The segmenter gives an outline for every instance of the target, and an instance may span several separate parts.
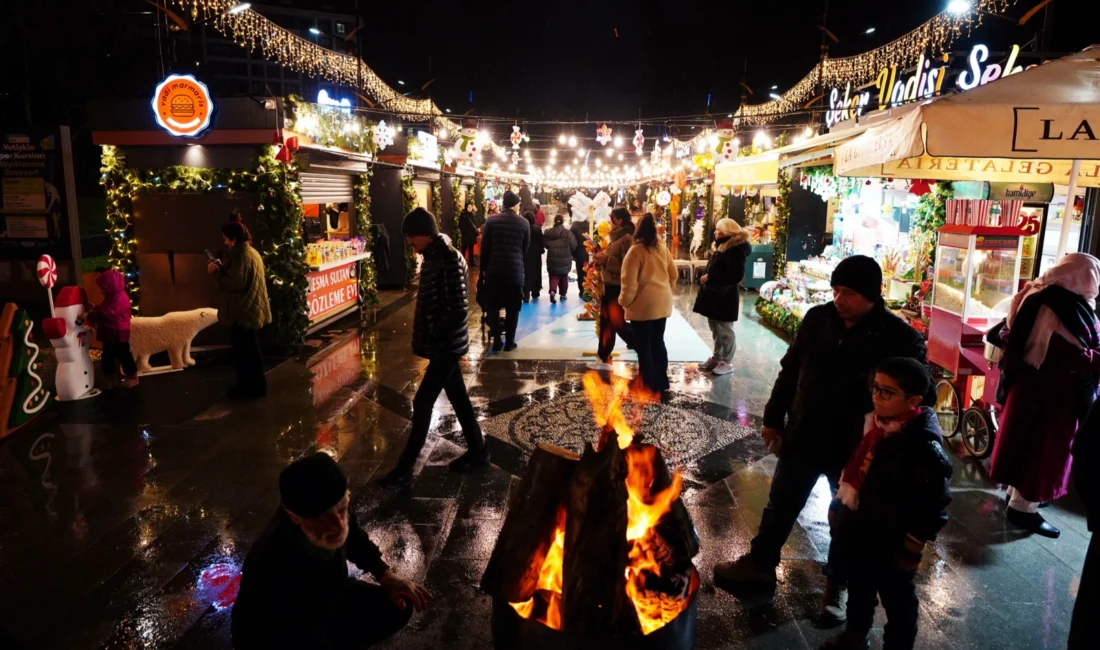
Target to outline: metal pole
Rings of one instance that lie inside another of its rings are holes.
[[[1069,237],[1069,233],[1073,218],[1073,214],[1077,183],[1081,161],[1078,159],[1073,162],[1071,167],[1065,207],[1063,214],[1062,225],[1055,261],[1056,263],[1065,255]]]

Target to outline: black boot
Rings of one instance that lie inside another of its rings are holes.
[[[413,480],[412,471],[400,465],[378,480],[378,484],[385,489],[395,491],[410,489]]]
[[[1060,537],[1060,530],[1046,522],[1044,518],[1038,513],[1027,513],[1010,507],[1006,509],[1006,519],[1015,526],[1035,534],[1055,539]]]
[[[461,473],[465,472],[473,468],[488,465],[491,460],[491,456],[486,446],[483,443],[480,448],[467,450],[465,453],[451,461],[448,466],[450,471]]]

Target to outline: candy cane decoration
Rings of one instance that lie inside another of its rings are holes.
[[[54,303],[52,293],[52,287],[54,287],[57,281],[57,270],[55,260],[49,255],[44,255],[40,257],[37,266],[37,274],[40,284],[46,288],[52,317],[54,314]]]

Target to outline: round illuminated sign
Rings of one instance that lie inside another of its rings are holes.
[[[197,136],[210,125],[213,104],[207,86],[190,75],[170,75],[157,86],[152,105],[158,124],[173,135],[190,137]]]

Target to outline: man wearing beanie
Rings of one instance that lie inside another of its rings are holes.
[[[923,336],[886,309],[881,294],[882,274],[878,263],[866,256],[853,256],[840,261],[832,276],[833,302],[810,308],[784,357],[763,417],[763,439],[779,458],[773,478],[768,501],[749,553],[732,562],[724,562],[715,567],[715,581],[720,584],[774,584],[782,548],[821,474],[825,474],[835,495],[841,472],[862,438],[865,415],[873,409],[869,384],[870,374],[882,359],[905,356],[926,364],[926,349]],[[834,627],[845,620],[846,584],[845,567],[832,547],[824,570],[827,580],[819,626]]]
[[[384,562],[380,551],[359,526],[354,513],[349,510],[348,480],[336,462],[327,454],[316,453],[293,462],[279,474],[281,504],[266,529],[252,547],[244,563],[239,594],[232,612],[232,639],[236,650],[296,650],[306,648],[363,648],[393,635],[407,624],[414,610],[422,611],[431,595],[422,587],[395,575]],[[347,565],[350,561],[380,582],[376,585],[349,577]]]
[[[487,319],[493,341],[492,351],[513,350],[517,347],[515,337],[525,278],[525,255],[531,241],[530,224],[515,211],[520,199],[514,192],[506,191],[503,197],[504,211],[488,218],[482,232],[480,266],[484,279],[484,290],[489,294],[485,303],[489,305]],[[505,309],[506,315],[502,328],[499,314],[501,309]]]
[[[412,345],[414,354],[430,361],[413,401],[413,420],[407,443],[396,465],[379,483],[387,489],[403,489],[411,487],[414,467],[426,441],[434,405],[441,392],[445,391],[460,424],[467,444],[467,451],[449,464],[452,471],[463,471],[488,464],[490,457],[462,377],[460,360],[468,351],[467,265],[461,254],[447,243],[439,233],[435,216],[422,208],[416,208],[405,217],[402,227],[404,238],[423,258],[413,324]]]

